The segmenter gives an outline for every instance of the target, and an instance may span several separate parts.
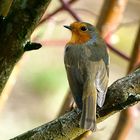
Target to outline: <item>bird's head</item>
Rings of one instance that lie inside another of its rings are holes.
[[[69,25],[71,26],[63,26],[68,29],[72,32],[72,36],[70,41],[69,42],[69,43],[76,44],[81,44],[86,42],[90,40],[91,38],[92,40],[92,38],[96,31],[95,32],[95,27],[92,25],[88,23],[84,22],[75,22],[71,24]]]

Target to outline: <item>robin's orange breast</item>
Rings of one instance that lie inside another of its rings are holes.
[[[81,44],[86,42],[90,40],[91,38],[89,34],[85,34],[84,32],[84,34],[74,31],[73,30],[71,40],[67,43],[76,44]]]

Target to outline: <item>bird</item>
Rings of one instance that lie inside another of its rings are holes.
[[[106,94],[108,86],[109,76],[109,56],[106,44],[95,27],[91,24],[86,22],[82,22],[76,21],[69,25],[71,26],[67,26],[65,25],[64,27],[70,30],[72,34],[71,37],[70,41],[65,45],[64,58],[64,62],[68,80],[71,91],[75,102],[77,106],[81,111],[81,115],[79,123],[79,127],[86,130],[96,131],[97,130],[96,121],[96,111],[97,105],[101,108],[103,105],[105,101]]]

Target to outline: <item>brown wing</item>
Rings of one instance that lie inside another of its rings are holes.
[[[72,56],[76,53],[72,51],[74,51],[74,48],[71,48],[71,46],[66,46],[64,58],[64,61],[67,74],[68,80],[70,87],[71,90],[75,101],[78,107],[78,108],[82,109],[82,101],[83,85],[83,80],[79,70],[76,64],[78,63],[78,59],[77,57],[76,59],[77,55],[74,57]]]
[[[79,73],[77,69],[75,68],[67,67],[66,65],[66,68],[68,80],[70,87],[70,88],[72,92],[72,94],[76,103],[78,107],[78,108],[82,109],[82,99],[83,85],[79,83],[78,77]]]
[[[99,66],[99,70],[96,76],[95,84],[98,92],[97,97],[97,103],[101,108],[103,105],[105,100],[108,84],[109,79],[108,75],[109,73],[108,66],[105,65],[104,61],[101,61],[101,65]]]

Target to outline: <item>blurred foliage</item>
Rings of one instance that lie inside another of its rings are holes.
[[[62,92],[61,94],[65,93],[68,86],[67,77],[66,79],[66,74],[63,61],[63,53],[64,49],[62,48],[56,48],[52,47],[50,48],[44,47],[40,49],[41,50],[26,53],[25,57],[24,58],[22,69],[21,71],[22,75],[20,75],[20,80],[21,80],[24,87],[26,87],[28,93],[34,93],[40,95],[50,94],[50,95],[54,94],[58,92]]]
[[[66,85],[64,72],[61,68],[57,67],[52,67],[50,68],[46,69],[48,70],[41,70],[37,73],[39,74],[33,75],[29,75],[31,76],[30,79],[31,77],[30,85],[30,87],[31,85],[34,90],[37,90],[37,93],[44,93],[45,90],[46,92],[46,90],[52,93],[57,92],[57,91],[63,84],[64,88]]]
[[[138,27],[138,24],[134,24],[129,26],[124,26],[119,29],[116,33],[117,36],[118,34],[119,38],[119,42],[114,46],[116,47],[120,49],[120,50],[128,55],[132,54],[131,53],[132,48],[133,49],[132,45],[133,46],[136,36]]]

